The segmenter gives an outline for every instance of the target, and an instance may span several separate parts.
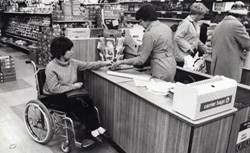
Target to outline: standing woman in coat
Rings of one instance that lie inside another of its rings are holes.
[[[198,22],[199,21],[203,19],[205,14],[209,11],[207,7],[203,4],[198,2],[194,2],[190,7],[190,15],[189,15],[181,22],[180,22],[174,37],[174,40],[177,46],[175,47],[177,55],[176,54],[176,59],[178,63],[178,66],[183,66],[184,64],[184,57],[188,55],[194,56],[198,50],[200,54],[201,55],[207,51],[207,46],[199,39],[200,37],[200,26]]]
[[[166,81],[173,82],[176,71],[176,63],[175,59],[173,55],[173,51],[172,30],[166,25],[157,20],[157,12],[151,4],[146,4],[140,8],[136,13],[136,19],[140,21],[140,23],[145,29],[145,33],[143,37],[143,42],[139,49],[139,53],[138,56],[130,59],[126,59],[113,63],[111,68],[113,69],[122,64],[137,65],[142,65],[150,58],[151,70],[151,74],[153,77],[161,79]]]
[[[250,51],[250,37],[242,23],[240,22],[244,16],[246,16],[248,12],[247,8],[243,2],[237,1],[232,6],[229,12],[229,15],[224,18],[215,29],[214,34],[212,40],[212,48],[213,48],[211,68],[211,75],[223,75],[230,78],[234,79],[238,82],[241,82],[241,77],[243,64],[245,57],[245,51]]]

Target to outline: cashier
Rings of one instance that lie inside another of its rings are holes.
[[[135,65],[143,65],[149,58],[151,66],[151,72],[150,72],[153,77],[161,79],[166,81],[173,82],[176,71],[176,62],[173,53],[172,30],[166,25],[157,20],[157,12],[151,4],[144,4],[136,13],[136,20],[139,20],[141,25],[145,28],[145,33],[143,37],[143,42],[139,49],[139,53],[137,57],[121,60],[116,62],[112,64],[111,69],[115,69],[118,66],[122,64]]]

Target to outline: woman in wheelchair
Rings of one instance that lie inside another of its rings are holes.
[[[55,108],[64,111],[70,114],[72,113],[78,118],[81,123],[85,125],[90,132],[92,136],[98,139],[97,135],[104,134],[105,129],[100,126],[98,115],[91,100],[88,95],[82,97],[82,100],[79,100],[79,98],[69,98],[67,95],[68,92],[82,88],[83,82],[77,82],[77,72],[82,71],[88,69],[98,69],[105,66],[110,65],[110,62],[105,61],[105,62],[98,61],[96,62],[85,62],[77,60],[71,58],[73,53],[72,48],[74,43],[69,39],[65,37],[57,37],[52,40],[50,48],[51,49],[51,53],[53,57],[52,61],[46,66],[45,72],[46,78],[45,83],[43,89],[44,94],[49,95],[46,100],[50,104],[58,108]]]

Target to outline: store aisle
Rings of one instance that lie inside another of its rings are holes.
[[[37,143],[33,141],[26,130],[25,126],[23,122],[23,115],[24,107],[27,102],[32,99],[36,99],[37,94],[36,94],[34,73],[31,65],[25,63],[26,60],[29,60],[29,56],[21,52],[8,47],[0,47],[0,55],[10,55],[14,58],[17,80],[12,82],[0,83],[0,113],[1,111],[0,120],[0,153],[35,153],[39,152],[44,153],[61,153],[60,145],[63,139],[59,137],[54,137],[52,141],[48,145],[44,146]],[[88,151],[85,151],[85,153],[115,153],[119,152],[106,142]],[[75,152],[83,152],[78,150]]]

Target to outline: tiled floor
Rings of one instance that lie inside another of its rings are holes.
[[[20,52],[8,47],[0,47],[0,55],[10,55],[14,58],[17,80],[12,82],[0,83],[0,113],[1,111],[0,120],[0,153],[35,153],[39,152],[44,153],[61,153],[60,145],[63,140],[61,137],[54,137],[52,141],[47,145],[41,145],[33,141],[26,130],[25,126],[23,122],[23,110],[25,105],[28,101],[32,99],[36,99],[37,94],[36,94],[34,74],[31,65],[25,64],[25,60],[29,60],[29,56],[24,53]],[[95,146],[89,150],[85,151],[85,153],[119,153],[113,146],[106,142],[104,142]],[[81,150],[74,150],[79,153],[84,152]]]

